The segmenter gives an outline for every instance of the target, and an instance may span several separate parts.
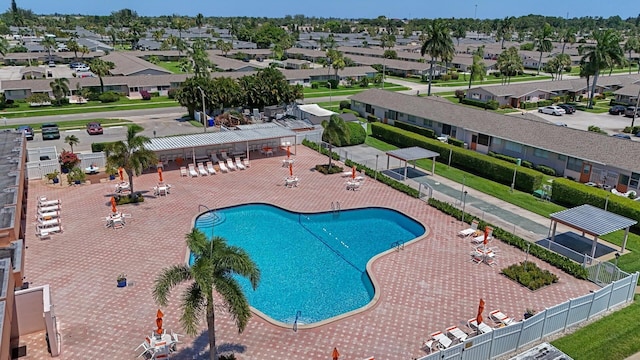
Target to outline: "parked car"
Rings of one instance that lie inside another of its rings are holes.
[[[69,67],[72,69],[74,69],[80,66],[85,65],[85,66],[87,65],[81,62],[74,62],[69,65]]]
[[[622,139],[631,140],[631,136],[628,134],[613,134],[612,137],[614,137]]]
[[[76,72],[86,72],[90,71],[90,67],[89,66],[84,64],[80,64],[74,68]]]
[[[575,106],[568,104],[559,104],[556,106],[558,106],[565,110],[566,114],[572,114],[576,112],[576,110]]]
[[[33,129],[29,126],[23,125],[25,126],[19,126],[17,129],[17,130],[25,133],[25,136],[26,140],[33,140],[34,138],[34,133]]]
[[[557,116],[561,116],[567,112],[562,108],[558,106],[556,106],[550,105],[552,106],[547,106],[539,108],[538,107],[538,112],[540,113],[549,114]]]
[[[622,105],[615,105],[609,108],[609,114],[613,115],[617,115],[624,114],[626,109],[626,107]]]
[[[629,106],[625,109],[624,116],[629,117],[634,117],[634,113],[635,113],[635,117],[639,117],[640,115],[640,109],[636,109],[636,107],[634,106]]]
[[[103,129],[99,123],[95,122],[91,122],[87,124],[87,131],[89,135],[94,135],[103,134]]]
[[[554,123],[556,126],[567,127],[568,125],[566,123],[562,122],[556,122]]]

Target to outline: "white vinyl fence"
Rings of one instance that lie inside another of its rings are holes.
[[[49,147],[47,148],[42,148],[28,149],[28,161],[26,165],[26,169],[27,179],[31,180],[38,179],[43,179],[46,175],[55,171],[61,172],[58,156],[55,147]],[[77,153],[80,163],[77,165],[82,169],[89,167],[92,165],[96,166],[100,168],[104,168],[106,164],[106,158],[104,152],[98,153]]]
[[[613,282],[592,293],[565,302],[544,310],[527,319],[502,328],[495,328],[492,332],[471,337],[463,342],[444,350],[434,352],[419,359],[420,360],[447,359],[478,360],[493,359],[516,351],[527,345],[540,340],[547,336],[566,330],[570,327],[581,323],[627,302],[633,301],[634,294],[639,275],[637,272],[625,278]]]

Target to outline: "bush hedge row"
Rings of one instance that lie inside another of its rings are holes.
[[[493,229],[493,236],[505,243],[525,251],[529,250],[529,254],[550,264],[579,279],[587,279],[587,270],[577,263],[566,257],[534,244],[515,235],[501,228],[486,222],[470,214],[465,213],[465,222],[471,223],[474,219],[479,222],[478,228],[483,228],[490,225]],[[428,204],[460,221],[462,218],[462,211],[449,203],[430,198]]]
[[[366,132],[360,123],[361,122],[347,122],[346,125],[349,129],[349,138],[341,146],[350,146],[362,144],[365,142]]]
[[[501,273],[531,290],[536,290],[548,285],[558,282],[558,277],[547,270],[540,269],[535,263],[528,261],[517,264],[512,264],[506,268],[502,269]]]
[[[603,209],[608,198],[607,211],[632,219],[640,219],[640,201],[635,201],[622,196],[611,196],[611,193],[598,188],[588,186],[584,184],[567,179],[559,178],[553,181],[552,201],[567,207],[572,207],[587,204]],[[640,231],[640,225],[637,224],[632,227],[636,231]]]
[[[106,147],[113,143],[114,142],[98,142],[96,143],[92,143],[91,146],[92,152],[100,152],[104,151]]]
[[[432,139],[436,139],[437,137],[435,131],[431,129],[414,125],[400,121],[394,121],[394,126],[398,128],[410,131],[424,136]]]
[[[444,163],[448,162],[450,150],[451,152],[451,165],[457,168],[479,175],[483,177],[509,186],[512,182],[514,169],[513,165],[503,160],[495,159],[468,149],[453,147],[449,145],[433,139],[388,125],[380,123],[372,123],[371,126],[373,136],[388,143],[401,147],[407,147],[418,146],[433,151],[437,152],[441,155],[436,160]],[[543,176],[537,171],[525,168],[520,168],[517,172],[515,186],[519,190],[530,193],[540,188]]]
[[[463,104],[470,105],[486,109],[497,110],[500,104],[496,101],[492,101],[492,100],[486,102],[478,100],[465,98],[461,98],[460,101]]]

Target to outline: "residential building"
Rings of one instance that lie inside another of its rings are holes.
[[[142,59],[130,53],[122,52],[113,52],[108,55],[102,56],[102,60],[111,62],[116,66],[109,72],[115,76],[125,76],[148,75],[165,75],[172,74],[171,71],[165,69],[159,66]]]

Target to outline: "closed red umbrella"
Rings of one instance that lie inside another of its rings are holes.
[[[156,333],[158,334],[162,334],[163,330],[162,326],[163,324],[163,314],[161,310],[159,308],[157,312],[157,317],[156,322],[157,328]]]
[[[112,196],[111,198],[111,202],[112,212],[115,213],[117,212],[116,203],[115,197]]]
[[[340,354],[337,349],[335,346],[332,352],[332,359],[334,360],[338,360],[338,359],[340,355]]]
[[[476,319],[476,320],[479,326],[483,321],[482,313],[484,310],[485,305],[485,301],[481,298],[479,303],[477,316]]]
[[[484,232],[484,237],[483,244],[486,246],[488,243],[488,238],[489,228],[490,227],[486,226]]]
[[[159,178],[159,182],[163,182],[162,168],[158,167],[157,171],[158,171]]]
[[[292,162],[291,164],[290,162],[289,166],[289,170],[290,176],[293,176]]]
[[[290,146],[287,146],[287,159],[289,159],[290,155]]]
[[[124,171],[122,167],[121,166],[118,170],[120,181],[124,181],[124,175],[123,177]]]
[[[356,176],[356,172],[357,170],[355,164],[352,168],[352,177],[354,180]]]

